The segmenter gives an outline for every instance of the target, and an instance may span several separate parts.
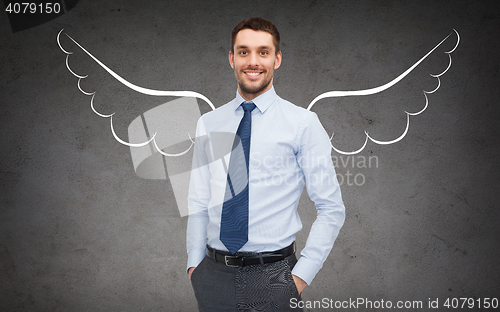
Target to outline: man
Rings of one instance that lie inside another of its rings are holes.
[[[188,271],[200,311],[291,311],[292,299],[299,300],[302,290],[310,283],[321,267],[331,249],[345,218],[345,211],[331,158],[331,146],[327,135],[315,114],[278,97],[273,88],[273,74],[282,62],[279,32],[273,24],[260,18],[250,18],[238,24],[233,30],[229,62],[235,73],[238,89],[234,100],[202,116],[198,122],[188,201],[190,215],[187,230]],[[299,260],[295,256],[295,234],[303,227],[296,209],[304,184],[317,209],[317,216]],[[227,133],[238,134],[225,141]],[[221,150],[223,144],[231,148]]]

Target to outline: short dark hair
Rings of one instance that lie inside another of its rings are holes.
[[[277,27],[269,21],[258,17],[253,17],[242,21],[232,30],[231,35],[231,52],[234,53],[234,46],[236,38],[238,32],[244,29],[251,29],[255,31],[264,31],[269,33],[272,35],[274,44],[276,49],[276,55],[280,50],[280,36]]]

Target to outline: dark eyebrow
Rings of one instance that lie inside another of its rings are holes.
[[[258,47],[258,50],[262,50],[265,49],[269,50],[272,48],[269,46],[262,46]],[[237,51],[239,49],[248,49],[248,46],[244,45],[239,45],[241,46],[236,46]]]

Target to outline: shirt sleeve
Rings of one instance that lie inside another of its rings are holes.
[[[186,245],[188,256],[187,268],[198,266],[205,256],[207,240],[207,226],[209,221],[208,212],[208,207],[210,200],[210,176],[209,163],[207,155],[208,139],[202,117],[198,120],[193,155],[193,160],[190,178],[188,197],[188,205],[189,215],[187,224],[186,241]]]
[[[318,273],[332,248],[345,219],[345,209],[341,196],[341,192],[331,157],[331,145],[327,134],[315,113],[310,113],[306,119],[300,138],[299,149],[297,158],[306,180],[306,188],[309,196],[315,204],[317,212],[317,217],[312,226],[305,246],[301,252],[301,256],[291,272],[309,284]]]

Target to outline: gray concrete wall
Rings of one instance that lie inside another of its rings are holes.
[[[138,1],[81,1],[69,12],[45,24],[13,34],[6,13],[0,14],[1,97],[0,124],[0,309],[4,311],[196,311],[192,289],[185,273],[185,240],[186,218],[180,217],[169,180],[145,180],[135,175],[129,148],[118,143],[109,132],[109,120],[92,113],[88,98],[76,88],[77,79],[64,66],[65,55],[56,44],[56,35],[62,28],[120,75],[141,86],[163,90],[191,90],[205,94],[217,107],[233,98],[236,86],[227,58],[230,30],[242,19],[257,15],[274,21],[282,35],[283,66],[276,72],[275,88],[280,96],[304,107],[318,94],[332,90],[354,90],[380,86],[402,73],[455,28],[463,40],[453,55],[453,67],[441,78],[441,88],[429,97],[428,109],[411,120],[408,135],[392,146],[369,143],[364,151],[351,159],[334,152],[348,217],[328,259],[313,283],[303,292],[303,300],[366,298],[373,301],[421,300],[426,307],[429,299],[439,298],[441,307],[446,298],[500,298],[498,181],[499,131],[499,4],[495,1],[270,1],[266,3],[223,1],[152,1],[145,4]],[[376,139],[390,140],[400,135],[406,126],[405,111],[417,111],[425,105],[421,90],[432,90],[437,82],[427,74],[443,71],[448,59],[442,52],[453,47],[454,35],[445,46],[395,87],[376,96],[322,100],[314,108],[328,132],[335,131],[334,144],[349,151],[363,144],[365,129]],[[70,61],[75,72],[92,75],[81,85],[87,90],[99,90],[98,107],[104,112],[116,112],[117,133],[126,139],[126,126],[143,112],[174,97],[159,99],[127,91],[65,38],[63,44],[75,52]],[[316,210],[306,195],[299,205],[305,228],[297,236],[298,246],[303,247]],[[371,156],[372,163],[361,164]]]

